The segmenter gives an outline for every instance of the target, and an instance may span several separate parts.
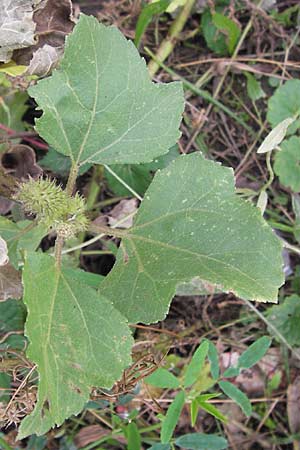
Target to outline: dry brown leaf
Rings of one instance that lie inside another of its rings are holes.
[[[287,412],[289,425],[291,433],[295,434],[300,432],[300,376],[298,376],[293,383],[289,385],[287,392]]]
[[[11,298],[14,299],[18,299],[22,298],[23,292],[23,287],[21,279],[21,275],[19,271],[14,268],[9,262],[5,265],[0,267],[0,301],[5,301]]]
[[[110,212],[108,216],[108,222],[111,227],[115,226],[115,225],[119,228],[128,228],[132,227],[133,223],[134,214],[137,210],[138,199],[133,198],[128,200],[126,199],[120,201]]]
[[[33,5],[39,1],[37,0],[33,1],[29,0],[3,0],[1,3],[0,26],[0,40],[1,44],[0,49],[0,61],[6,62],[10,60],[14,50],[29,46],[34,44],[34,38],[35,24],[32,19],[33,13]]]
[[[39,76],[44,76],[50,72],[57,64],[63,53],[65,38],[72,30],[75,24],[73,20],[72,11],[72,5],[71,0],[42,0],[35,9],[33,16],[33,20],[36,25],[35,37],[36,39],[36,44],[24,49],[14,52],[13,59],[19,64],[29,66],[28,71],[29,74],[35,74]]]
[[[78,448],[82,448],[98,440],[109,433],[110,431],[111,430],[107,429],[104,428],[99,425],[90,425],[85,427],[80,429],[80,430],[76,435],[74,439],[74,443]]]
[[[8,256],[8,250],[7,245],[5,240],[0,236],[0,266],[6,265],[7,264],[9,259]]]
[[[36,156],[34,150],[30,147],[26,145],[21,144],[17,144],[12,146],[9,150],[2,154],[1,160],[1,164],[7,174],[11,174],[12,175],[19,180],[23,180],[29,177],[38,178],[42,174],[42,170],[36,162]]]

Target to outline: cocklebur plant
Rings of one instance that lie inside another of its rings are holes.
[[[59,237],[65,238],[69,238],[74,236],[80,232],[86,230],[88,225],[88,219],[85,213],[85,200],[77,193],[73,196],[67,195],[69,194],[53,181],[41,178],[37,180],[31,179],[26,182],[20,183],[14,198],[22,203],[26,212],[35,215],[39,223],[43,225],[49,230],[55,231]]]
[[[28,311],[25,330],[29,343],[26,354],[39,373],[38,398],[34,411],[22,421],[19,431],[19,439],[34,434],[43,434],[56,425],[61,425],[66,418],[81,411],[89,397],[92,387],[111,388],[130,364],[133,340],[128,323],[152,323],[164,319],[178,284],[199,277],[247,299],[276,302],[278,289],[283,283],[281,243],[252,204],[242,201],[234,192],[234,179],[232,170],[205,158],[199,153],[177,157],[164,169],[157,172],[136,215],[132,228],[124,230],[93,226],[92,232],[121,238],[121,246],[113,268],[96,289],[81,270],[67,268],[61,258],[65,235],[49,219],[47,207],[32,208],[23,191],[23,200],[26,208],[37,215],[37,219],[59,232],[55,245],[55,256],[31,251],[25,252],[23,273],[24,301]],[[59,204],[57,222],[64,223],[74,217],[84,219],[84,205],[77,193],[72,201],[79,169],[86,163],[107,166],[118,164],[138,164],[150,162],[160,155],[166,154],[179,138],[179,128],[184,102],[182,83],[155,84],[150,80],[145,63],[132,43],[126,40],[116,28],[103,26],[95,18],[82,15],[71,35],[67,38],[64,56],[58,69],[29,89],[29,93],[36,101],[43,114],[36,122],[36,131],[57,151],[71,159],[71,169],[65,192],[52,184],[58,198],[67,199],[69,209],[62,216]],[[83,219],[82,228],[89,226]]]

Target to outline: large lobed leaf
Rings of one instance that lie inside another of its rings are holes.
[[[79,413],[88,399],[92,385],[109,388],[120,377],[123,370],[130,362],[132,339],[130,331],[123,316],[104,298],[93,289],[82,283],[81,278],[77,279],[77,270],[60,270],[56,267],[54,258],[44,254],[29,254],[26,259],[24,271],[24,284],[25,292],[24,301],[28,310],[28,315],[25,332],[30,342],[27,355],[37,366],[39,374],[39,384],[38,399],[34,412],[23,420],[19,432],[20,439],[32,434],[43,434],[55,425],[60,425],[69,415]]]
[[[125,232],[115,266],[101,284],[101,292],[132,322],[140,321],[148,323],[163,319],[168,310],[169,303],[176,290],[176,285],[197,276],[211,283],[223,286],[224,290],[232,291],[241,297],[262,301],[277,302],[277,288],[283,283],[281,245],[279,240],[261,217],[260,211],[234,194],[234,179],[232,170],[205,159],[198,153],[178,158],[165,169],[157,173],[138,212],[133,228]]]
[[[155,84],[151,82],[144,60],[139,55],[132,42],[128,41],[116,28],[103,26],[95,18],[82,15],[73,32],[67,39],[64,56],[59,69],[53,72],[52,76],[41,81],[29,91],[43,110],[43,115],[37,122],[36,129],[43,138],[58,151],[71,157],[72,161],[81,165],[88,162],[104,164],[134,163],[149,162],[159,155],[166,153],[171,146],[175,144],[180,134],[178,130],[184,103],[181,83]]]

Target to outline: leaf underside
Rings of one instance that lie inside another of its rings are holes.
[[[43,254],[29,254],[26,259],[23,278],[25,292],[24,301],[28,310],[28,315],[25,332],[30,342],[27,353],[28,358],[36,364],[39,374],[39,383],[38,400],[33,412],[23,420],[19,432],[19,440],[31,434],[43,434],[56,425],[60,425],[70,415],[79,413],[88,399],[92,385],[110,388],[121,375],[123,370],[130,362],[132,339],[130,331],[123,316],[106,300],[93,289],[76,279],[77,270],[60,270],[56,268],[54,258]]]
[[[116,308],[124,314],[130,322],[138,322],[151,323],[163,319],[167,313],[170,301],[175,293],[176,285],[197,276],[211,283],[219,285],[241,297],[261,301],[277,302],[277,289],[283,283],[281,245],[279,240],[261,217],[258,209],[237,197],[234,192],[234,179],[232,170],[205,159],[198,153],[179,157],[165,169],[157,173],[138,212],[133,228],[124,234],[115,266],[101,284],[101,293],[111,300]]]
[[[129,41],[114,27],[106,27],[92,17],[82,15],[73,32],[67,39],[64,56],[58,70],[53,71],[52,76],[39,82],[29,90],[43,112],[42,117],[36,121],[36,129],[43,138],[58,151],[70,157],[72,161],[80,165],[86,163],[113,164],[150,162],[156,157],[167,152],[170,147],[175,144],[180,135],[178,130],[184,103],[182,87],[181,83],[157,84],[151,82],[145,62],[139,55],[133,43]]]

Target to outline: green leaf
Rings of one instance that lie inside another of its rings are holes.
[[[284,280],[282,270],[281,243],[260,215],[259,210],[235,195],[232,170],[204,158],[198,153],[178,157],[165,169],[158,172],[148,190],[136,216],[133,228],[122,232],[122,244],[117,256],[116,264],[101,285],[101,290],[127,318],[131,322],[151,323],[163,319],[168,310],[170,301],[176,290],[176,285],[197,276],[211,283],[222,286],[224,290],[235,292],[238,296],[260,301],[277,301],[277,289]]]
[[[169,442],[172,436],[180,416],[183,407],[185,402],[185,393],[181,390],[176,396],[171,404],[168,409],[166,416],[163,420],[161,431],[161,441],[164,445]]]
[[[200,408],[201,408],[219,420],[223,422],[227,422],[228,421],[227,417],[222,414],[216,407],[209,403],[205,402],[198,401],[198,404]]]
[[[201,17],[201,26],[203,33],[204,38],[208,47],[214,52],[219,55],[228,55],[228,47],[226,43],[226,36],[218,30],[218,29],[214,24],[212,19],[212,15],[208,7],[203,13]],[[222,11],[224,8],[217,8],[217,11]]]
[[[219,397],[222,394],[220,393],[212,393],[208,394],[201,394],[197,396],[197,401],[201,402],[205,402],[213,398]]]
[[[193,399],[191,402],[190,407],[191,425],[193,427],[194,427],[197,419],[199,408],[198,402],[197,399]]]
[[[227,35],[226,42],[227,47],[230,54],[234,54],[233,53],[240,36],[240,30],[238,26],[235,22],[224,15],[217,12],[215,12],[212,16],[212,21],[216,28]]]
[[[8,402],[10,399],[10,390],[12,378],[11,375],[8,374],[4,372],[0,372],[0,402],[3,402],[8,403]]]
[[[76,269],[76,279],[86,285],[91,287],[95,289],[98,289],[100,285],[104,278],[104,276],[95,273],[89,272],[80,269]],[[74,272],[74,270],[68,267],[65,267],[64,270],[65,273],[70,274],[71,277]]]
[[[0,335],[2,339],[6,333],[15,331],[18,332],[23,332],[24,324],[26,316],[26,309],[23,302],[12,299],[4,302],[0,302]],[[10,334],[0,346],[0,348],[11,348],[17,350],[24,350],[25,344],[26,339],[21,335],[14,334]]]
[[[285,186],[291,188],[295,192],[300,192],[300,137],[292,136],[291,138],[282,142],[280,148],[282,149],[276,153],[275,158],[274,168],[275,174],[279,176],[280,183]]]
[[[26,450],[46,450],[47,446],[47,437],[45,436],[40,436],[32,435],[28,440],[27,447],[26,445]],[[60,447],[59,450],[62,450],[62,447]]]
[[[122,165],[112,165],[110,166],[117,176],[122,179],[125,183],[141,196],[143,196],[146,191],[152,180],[152,176],[146,165],[142,164],[141,165],[133,164],[134,165],[127,164]],[[107,170],[105,168],[105,176],[109,188],[115,195],[120,196],[132,196],[133,194],[115,177]]]
[[[289,126],[294,122],[294,118],[287,118],[278,124],[267,136],[262,143],[257,151],[257,153],[266,153],[271,151],[278,147],[285,137]]]
[[[141,448],[141,438],[138,427],[137,426],[135,422],[131,422],[126,426],[125,431],[126,436],[127,440],[127,449],[130,450],[140,450]]]
[[[22,331],[23,329],[26,316],[26,309],[23,303],[14,299],[12,299],[4,302],[0,302],[0,334],[3,335],[11,331]]]
[[[240,368],[236,367],[230,367],[226,369],[222,375],[222,377],[227,378],[232,378],[238,376],[240,372]]]
[[[190,386],[196,382],[199,377],[201,373],[201,370],[204,364],[205,359],[207,355],[209,347],[209,345],[208,341],[203,341],[200,345],[195,352],[190,362],[187,367],[184,378],[184,387],[186,388]]]
[[[159,388],[171,388],[175,389],[179,387],[180,384],[178,379],[170,372],[167,370],[163,368],[158,368],[157,370],[143,380],[147,383],[150,384]]]
[[[155,84],[151,82],[144,60],[139,55],[133,43],[126,40],[120,31],[113,27],[107,27],[98,22],[94,17],[82,15],[72,33],[67,39],[64,56],[58,69],[49,77],[40,81],[29,91],[43,111],[43,116],[35,122],[38,133],[52,146],[58,151],[70,157],[74,163],[81,165],[88,163],[112,164],[149,162],[159,155],[166,153],[171,146],[175,144],[180,135],[178,129],[183,109],[183,92],[181,83]]]
[[[299,325],[300,321],[300,297],[296,295],[293,295],[285,298],[282,304],[274,306],[270,309],[269,309],[267,314],[268,318],[274,327],[284,336],[291,346],[300,346],[300,329]],[[270,334],[272,331],[270,328]]]
[[[0,234],[5,240],[7,244],[9,253],[10,262],[16,266],[21,256],[20,251],[25,250],[31,251],[36,250],[40,243],[43,237],[47,234],[47,230],[44,226],[40,225],[34,225],[33,222],[25,220],[15,223],[5,217],[0,216]]]
[[[111,169],[136,192],[142,196],[146,191],[151,182],[153,177],[152,172],[167,167],[169,163],[179,156],[178,148],[177,144],[170,149],[168,153],[157,158],[150,163],[140,164],[134,164],[112,165]],[[118,196],[132,196],[132,193],[113,176],[109,171],[105,170],[105,176],[107,180],[109,188]]]
[[[266,95],[262,88],[260,83],[252,74],[248,72],[244,72],[245,75],[247,80],[247,92],[250,99],[255,102],[261,98],[265,97]]]
[[[267,119],[273,128],[285,119],[293,117],[299,115],[300,109],[300,80],[296,79],[292,80],[289,80],[283,85],[278,88],[273,96],[269,99],[268,106]],[[288,130],[288,134],[293,134],[299,128],[300,124],[300,120],[298,119],[290,126]]]
[[[210,363],[210,369],[212,377],[215,380],[219,378],[219,370],[220,372],[219,366],[219,362],[218,353],[215,345],[210,341],[207,342],[209,342],[208,355],[208,359]]]
[[[70,158],[56,151],[54,148],[50,147],[47,153],[43,158],[39,160],[38,164],[43,168],[51,171],[62,176],[63,177],[67,177],[70,171],[71,167],[71,162]],[[83,174],[91,168],[91,164],[85,164],[80,167],[79,171],[79,175]]]
[[[242,368],[249,369],[254,365],[265,355],[271,344],[272,340],[269,336],[263,336],[256,341],[248,347],[246,351],[242,353],[238,360],[238,368]]]
[[[44,254],[27,254],[24,270],[24,284],[25,292],[24,301],[28,309],[28,315],[25,332],[30,342],[26,356],[37,365],[39,376],[38,400],[33,412],[22,421],[19,432],[19,440],[31,434],[42,435],[55,425],[60,425],[69,416],[80,412],[88,399],[92,385],[110,389],[112,385],[121,375],[123,370],[130,362],[130,353],[132,342],[130,331],[122,315],[103,297],[94,290],[77,279],[77,271],[65,271],[56,267],[54,258]]]
[[[0,106],[0,123],[16,131],[23,131],[25,127],[22,118],[24,114],[28,107],[26,104],[28,97],[27,93],[23,92],[15,92],[12,90],[15,93],[10,93],[2,97],[2,102]]]
[[[150,447],[149,450],[170,450],[170,444],[163,444],[157,443],[159,444],[156,444]]]
[[[251,403],[250,402],[247,396],[239,389],[234,385],[231,383],[227,381],[221,381],[220,380],[219,385],[222,391],[230,398],[239,405],[242,410],[245,414],[246,416],[250,416],[252,411]]]
[[[139,16],[136,26],[134,43],[138,47],[141,39],[153,17],[155,15],[165,12],[169,5],[170,0],[160,0],[156,2],[148,4],[143,8]]]
[[[191,434],[187,434],[180,437],[176,439],[175,444],[181,448],[195,450],[222,450],[227,448],[228,444],[225,438],[213,434],[193,433]]]

